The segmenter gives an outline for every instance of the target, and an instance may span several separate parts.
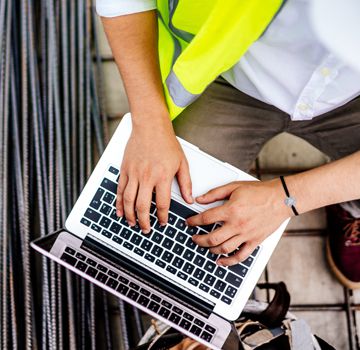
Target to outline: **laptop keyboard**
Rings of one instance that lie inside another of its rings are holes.
[[[139,256],[161,269],[165,270],[191,285],[227,304],[231,304],[244,278],[247,274],[257,255],[259,247],[243,262],[233,266],[227,267],[218,266],[215,262],[219,256],[211,253],[207,248],[197,246],[191,239],[193,234],[206,234],[216,229],[218,225],[211,225],[196,227],[187,227],[185,219],[198,213],[171,198],[171,200],[167,226],[161,226],[157,219],[155,200],[151,204],[150,214],[151,232],[143,235],[138,225],[131,227],[127,224],[125,217],[120,218],[116,216],[116,202],[117,182],[111,181],[108,177],[103,178],[101,184],[80,221],[84,225],[111,240],[126,250]],[[117,175],[117,181],[119,170],[110,165],[108,172]]]
[[[66,247],[61,257],[62,260],[113,289],[132,300],[185,329],[204,340],[210,343],[216,333],[216,329],[202,320],[193,316],[177,306],[144,288],[132,281],[116,272],[88,257],[82,253],[70,247]]]

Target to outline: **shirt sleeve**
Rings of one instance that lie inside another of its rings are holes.
[[[156,9],[156,0],[96,0],[96,10],[99,15],[105,17],[114,17],[124,15]]]

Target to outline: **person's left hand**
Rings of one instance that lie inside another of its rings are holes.
[[[216,222],[224,222],[221,227],[207,234],[193,236],[193,241],[200,246],[209,247],[210,252],[217,254],[228,254],[233,252],[240,247],[237,252],[227,257],[222,257],[217,260],[217,264],[227,266],[236,264],[246,259],[263,240],[277,229],[281,223],[291,216],[291,209],[284,204],[285,194],[279,179],[269,181],[233,182],[223,186],[214,189],[195,199],[200,204],[208,204],[219,200],[230,199],[222,205],[205,211],[187,219],[188,226],[198,226],[212,224]]]

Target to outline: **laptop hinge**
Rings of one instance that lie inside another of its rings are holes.
[[[193,293],[191,293],[184,289],[175,285],[159,275],[143,267],[138,263],[114,250],[111,246],[106,245],[106,243],[99,240],[90,234],[87,234],[82,244],[81,248],[89,251],[101,259],[106,259],[106,262],[140,280],[144,283],[182,304],[207,317],[212,313],[215,305],[198,297]]]

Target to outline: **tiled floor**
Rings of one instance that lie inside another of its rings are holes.
[[[298,316],[307,320],[314,332],[340,350],[351,350],[356,349],[355,331],[357,322],[357,330],[360,336],[360,291],[355,293],[353,297],[337,282],[329,271],[324,252],[324,243],[326,224],[324,210],[318,210],[301,216],[292,220],[288,227],[287,232],[281,240],[268,265],[267,272],[261,279],[273,282],[284,281],[287,285],[292,297],[291,302],[293,312]],[[313,167],[325,162],[327,157],[303,141],[290,135],[283,134],[276,137],[265,145],[258,159],[257,168],[258,175],[264,178],[276,175],[280,172],[285,173]],[[104,58],[105,88],[108,114],[110,115],[110,129],[113,131],[119,121],[117,117],[121,116],[128,111],[128,106],[121,80],[115,64],[111,58],[111,52],[106,43],[104,35],[100,29],[100,45],[102,54]],[[265,297],[259,293],[260,298]]]

